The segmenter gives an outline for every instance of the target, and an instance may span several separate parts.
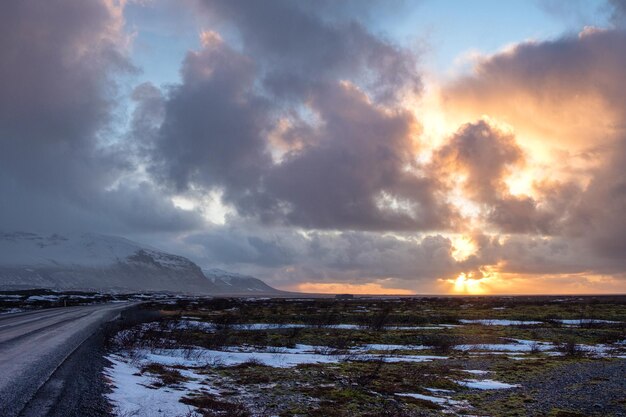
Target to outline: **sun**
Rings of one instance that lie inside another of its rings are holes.
[[[461,273],[454,281],[454,292],[461,294],[484,294],[488,292],[488,291],[484,284],[488,278],[479,278],[481,279],[472,278],[472,274]]]
[[[476,245],[470,237],[460,235],[452,238],[452,245],[453,247],[451,255],[457,261],[463,261],[467,259],[472,255],[476,253],[477,249]]]

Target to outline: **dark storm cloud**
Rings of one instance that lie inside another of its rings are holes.
[[[356,8],[354,3],[320,2],[319,7],[286,0],[264,2],[251,2],[243,0],[198,0],[201,9],[205,10],[210,17],[218,16],[234,25],[242,38],[244,51],[260,62],[267,87],[277,94],[289,96],[305,94],[320,83],[342,79],[350,79],[369,89],[376,98],[388,100],[403,92],[401,86],[414,90],[421,88],[421,81],[416,69],[416,62],[413,54],[373,34],[356,18],[363,14],[362,10],[374,9],[374,2],[360,4]]]
[[[608,259],[604,256],[599,256],[595,251],[590,249],[587,241],[563,236],[547,237],[520,235],[513,235],[509,237],[481,235],[473,236],[478,248],[477,253],[461,263],[463,267],[469,270],[485,265],[497,265],[502,272],[514,274],[549,275],[566,274],[606,274],[611,275],[623,273],[626,266],[626,262],[621,258]]]
[[[626,27],[626,0],[609,0],[608,4],[609,4],[612,13],[611,16],[612,23],[617,27],[623,28]]]
[[[454,211],[439,198],[436,180],[415,175],[414,152],[420,125],[411,112],[392,100],[408,90],[415,92],[421,86],[414,55],[369,32],[358,20],[329,21],[311,8],[305,8],[294,2],[239,2],[201,1],[201,8],[233,25],[241,36],[242,50],[236,50],[214,32],[204,32],[202,49],[188,54],[182,69],[183,83],[170,88],[165,97],[163,123],[154,136],[152,171],[160,179],[171,182],[180,190],[197,187],[222,190],[224,200],[235,207],[239,214],[273,223],[291,224],[310,228],[376,230],[430,230],[450,227],[456,219]],[[280,161],[273,160],[268,150],[272,134],[286,147]],[[282,132],[275,133],[279,121],[289,124]]]
[[[259,267],[265,277],[270,279],[276,284],[295,284],[313,280],[346,281],[361,283],[376,279],[393,277],[409,286],[417,280],[425,282],[444,276],[458,274],[463,268],[451,257],[452,245],[451,240],[438,235],[419,238],[412,236],[388,236],[367,232],[352,232],[332,233],[316,231],[302,232],[291,229],[276,229],[268,230],[251,227],[223,226],[189,236],[184,243],[197,247],[203,255],[198,257],[199,263],[243,270],[250,266]]]
[[[111,75],[130,67],[115,44],[117,35],[111,26],[116,23],[111,11],[101,2],[87,2],[60,0],[44,2],[27,1],[7,1],[0,16],[0,48],[3,62],[0,69],[0,135],[4,152],[0,153],[1,167],[31,184],[46,185],[62,182],[65,174],[88,169],[94,156],[97,139],[96,134],[111,118],[112,97],[106,92],[112,85]],[[58,163],[62,157],[71,163]]]
[[[4,196],[0,205],[0,227],[10,229],[39,230],[72,229],[123,230],[148,227],[146,218],[137,215],[135,210],[150,207],[152,227],[161,221],[170,229],[176,221],[185,226],[198,223],[198,218],[182,219],[183,215],[147,185],[125,183],[124,176],[135,169],[124,143],[115,143],[109,136],[114,134],[115,114],[119,105],[116,78],[136,71],[126,57],[123,44],[127,41],[122,31],[121,9],[114,2],[69,0],[33,1],[9,1],[3,3],[0,18],[0,49],[2,56],[0,67],[0,193]]]
[[[225,187],[226,196],[244,194],[256,186],[259,177],[271,162],[264,136],[269,128],[268,102],[253,92],[256,70],[254,61],[230,48],[214,34],[206,34],[202,51],[188,53],[181,71],[183,79],[182,84],[171,87],[164,105],[165,112],[163,120],[155,139],[154,171],[164,179],[172,181],[177,189],[183,190],[194,184],[210,187],[215,186]]]
[[[597,172],[575,207],[568,224],[568,232],[575,237],[589,240],[593,250],[596,254],[619,260],[626,266],[626,169],[626,138],[617,141],[612,148],[613,152],[606,164]]]
[[[316,133],[318,144],[286,156],[283,162],[269,173],[266,183],[267,192],[279,200],[289,204],[286,216],[291,222],[308,227],[352,229],[392,229],[401,230],[420,229],[425,230],[449,227],[452,214],[450,209],[435,198],[436,181],[428,178],[421,178],[405,168],[414,164],[412,142],[416,121],[408,111],[397,111],[390,114],[372,104],[363,93],[352,87],[346,85],[317,91],[311,102],[312,107],[323,121],[323,126]],[[388,207],[385,196],[395,199],[407,206],[397,209]]]

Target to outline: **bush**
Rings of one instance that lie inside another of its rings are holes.
[[[384,330],[386,324],[387,324],[389,316],[391,312],[391,308],[387,306],[377,313],[370,315],[367,323],[367,327],[372,330],[377,331]]]
[[[425,335],[422,340],[425,345],[432,347],[433,350],[439,353],[449,353],[452,349],[457,343],[457,339],[452,336],[441,334]]]
[[[573,340],[569,340],[562,343],[558,346],[558,350],[564,354],[564,355],[569,357],[580,356],[584,353],[583,352],[579,345]]]
[[[181,402],[198,408],[203,417],[215,417],[219,416],[240,417],[250,417],[251,414],[242,403],[234,403],[218,400],[214,395],[208,394],[204,394],[200,396],[188,397],[184,397],[179,401]]]
[[[177,369],[171,369],[157,363],[149,363],[151,364],[144,365],[141,369],[141,373],[147,373],[155,375],[160,381],[154,385],[159,386],[165,386],[176,385],[187,380]]]

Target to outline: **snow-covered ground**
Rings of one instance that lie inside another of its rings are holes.
[[[273,330],[288,329],[311,328],[337,329],[340,330],[365,330],[368,326],[355,324],[340,324],[318,325],[295,323],[245,323],[243,324],[229,324],[228,328],[235,330]],[[179,322],[181,327],[185,327],[201,329],[207,331],[213,331],[222,325],[214,323],[201,321],[190,318],[185,318]],[[444,329],[454,327],[458,327],[458,325],[444,324],[421,326],[386,326],[382,328],[385,330],[398,330],[402,331],[421,330],[433,330]]]
[[[448,358],[444,356],[430,355],[399,355],[392,352],[394,345],[375,345],[376,349],[370,349],[366,346],[337,353],[325,346],[297,345],[293,348],[279,348],[269,347],[262,349],[246,346],[236,346],[226,347],[221,350],[216,350],[200,348],[190,349],[160,349],[152,351],[146,349],[134,351],[133,357],[139,357],[148,362],[171,366],[181,366],[194,367],[210,365],[217,366],[233,366],[252,361],[261,364],[274,367],[293,367],[303,364],[311,364],[336,363],[348,360],[381,360],[387,362],[423,362],[444,359]],[[390,352],[384,354],[368,352],[372,350],[384,350]]]
[[[540,342],[528,340],[516,339],[511,339],[511,343],[491,344],[464,344],[455,346],[455,349],[465,351],[480,351],[503,352],[532,352],[533,350],[538,351],[549,351],[555,349],[555,345],[547,342]]]
[[[516,384],[510,384],[502,382],[489,379],[485,379],[481,380],[477,379],[466,379],[468,380],[454,381],[458,384],[472,389],[488,390],[505,389],[515,388],[521,386]]]
[[[164,349],[156,351],[140,350],[107,356],[112,365],[105,371],[112,390],[107,396],[114,406],[116,415],[144,417],[163,415],[176,417],[197,416],[193,408],[180,402],[181,398],[200,393],[206,393],[219,396],[221,391],[212,385],[216,380],[211,380],[201,369],[218,366],[233,366],[249,362],[275,367],[293,367],[300,364],[321,363],[336,363],[343,360],[364,360],[381,359],[388,362],[405,361],[427,361],[447,358],[442,356],[416,355],[374,355],[367,352],[371,350],[380,351],[410,347],[414,349],[421,346],[385,345],[364,345],[350,351],[345,355],[322,354],[318,352],[329,348],[321,346],[298,345],[293,348],[274,349],[276,348],[258,349],[250,347],[231,347],[224,350],[194,349]],[[416,393],[398,393],[397,396],[410,397],[439,404],[447,413],[470,405],[465,401],[452,399],[449,394],[454,394],[453,390],[430,388],[423,388],[433,394],[427,395]],[[157,364],[179,371],[186,380],[173,386],[159,386],[157,376],[141,370],[144,366]],[[467,379],[454,382],[471,389],[498,389],[513,388],[517,386],[489,379]],[[470,374],[480,376],[488,371],[466,370]]]
[[[556,344],[548,342],[510,338],[512,339],[503,339],[504,343],[478,344],[463,344],[452,346],[455,350],[471,352],[477,354],[486,353],[516,355],[541,352],[551,355],[561,354]],[[404,351],[427,350],[432,347],[423,345],[373,344],[369,344],[356,347],[350,350],[346,355],[364,354],[370,351],[384,351],[388,353],[395,351]],[[292,323],[281,324],[265,323],[252,323],[250,324],[230,324],[229,328],[235,330],[269,330],[299,328],[312,328],[318,326]],[[176,322],[173,327],[179,329],[197,329],[209,332],[217,331],[218,326],[213,323],[194,320],[190,316]],[[596,356],[604,356],[621,357],[624,353],[615,354],[616,346],[606,345],[590,345],[580,344],[576,347],[585,353]],[[332,329],[360,329],[360,326],[351,324],[338,324],[322,327]],[[423,356],[410,358],[404,354],[406,361],[422,360]],[[309,347],[314,351],[320,351],[321,347]],[[398,359],[389,358],[388,361],[397,361]],[[290,353],[287,349],[284,353]],[[327,362],[326,358],[321,362]]]
[[[182,398],[201,393],[213,394],[220,399],[220,378],[206,370],[235,366],[248,363],[279,368],[292,368],[304,364],[334,364],[345,361],[422,362],[445,360],[449,357],[437,355],[419,355],[414,351],[429,350],[429,346],[405,344],[365,344],[341,351],[336,351],[326,346],[298,344],[291,348],[261,347],[246,345],[224,347],[219,350],[202,348],[172,349],[137,349],[109,356],[112,365],[105,371],[113,388],[108,397],[115,406],[118,416],[196,416],[193,408],[180,402]],[[397,397],[408,397],[437,404],[445,414],[457,415],[472,407],[466,401],[453,399],[454,393],[465,390],[490,390],[513,389],[520,385],[495,380],[489,377],[491,371],[476,369],[459,369],[469,377],[451,377],[458,388],[451,390],[423,387],[416,387],[417,392],[397,393]],[[455,345],[453,349],[470,352],[475,355],[488,354],[503,354],[512,359],[522,359],[533,358],[530,353],[553,355],[561,354],[556,344],[522,339],[505,339],[507,343]],[[185,381],[173,386],[158,386],[157,375],[151,375],[141,368],[151,363],[180,371]],[[612,345],[578,345],[582,351],[598,356],[615,356]],[[257,395],[242,386],[238,395]]]
[[[532,320],[515,320],[493,319],[460,319],[459,322],[465,324],[473,324],[499,326],[516,326],[539,325],[546,324],[545,322]],[[617,324],[622,322],[617,321],[597,319],[556,319],[551,321],[560,323],[564,325],[573,326],[579,326],[587,324]]]
[[[397,396],[409,397],[427,401],[442,405],[461,405],[466,406],[468,402],[459,400],[454,400],[448,397],[442,396],[433,396],[414,393],[396,393]]]
[[[115,415],[120,416],[151,417],[160,416],[184,417],[193,412],[193,408],[180,402],[181,398],[194,391],[210,390],[205,386],[199,383],[203,378],[192,371],[186,370],[184,375],[191,381],[183,383],[175,389],[166,387],[158,388],[153,387],[154,376],[140,373],[140,366],[126,358],[116,355],[106,357],[113,364],[104,373],[110,381],[112,392],[106,395],[115,408]]]
[[[461,325],[447,324],[436,324],[420,326],[384,326],[383,329],[390,331],[439,330],[467,325],[504,326],[531,326],[547,324],[541,321],[529,320],[478,319],[474,320],[466,319],[459,319]],[[354,324],[340,324],[318,325],[295,323],[245,323],[241,324],[229,324],[228,327],[234,330],[274,330],[287,329],[310,328],[320,328],[346,330],[366,330],[368,327],[364,325]],[[186,326],[205,330],[206,331],[214,331],[219,325],[210,322],[206,322],[191,318],[186,318],[180,321],[180,327]],[[564,320],[554,320],[566,326],[577,326],[594,323],[601,324],[618,324],[618,321],[592,319]]]
[[[617,321],[598,319],[586,319],[566,320],[561,319],[557,320],[554,320],[561,323],[565,325],[576,326],[578,326],[590,324],[615,324],[619,323],[621,322]]]
[[[459,322],[466,324],[494,325],[495,326],[509,326],[532,325],[537,325],[544,323],[540,321],[516,320],[489,319],[480,319],[474,320],[464,319],[460,319]]]

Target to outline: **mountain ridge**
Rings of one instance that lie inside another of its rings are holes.
[[[121,237],[91,233],[44,235],[26,232],[0,232],[0,289],[16,289],[37,288],[94,290],[120,292],[163,292],[213,294],[278,294],[282,293],[256,278],[216,269],[208,269],[209,276],[194,262],[182,256],[171,254]]]

